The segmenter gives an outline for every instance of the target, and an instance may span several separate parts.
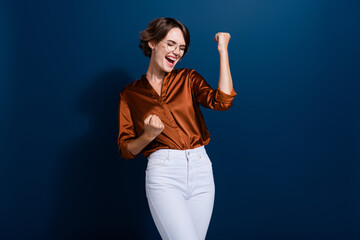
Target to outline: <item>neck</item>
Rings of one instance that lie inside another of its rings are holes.
[[[147,71],[146,76],[149,81],[156,82],[162,82],[166,74],[159,66],[157,66],[153,60],[153,58],[151,58],[149,66]]]

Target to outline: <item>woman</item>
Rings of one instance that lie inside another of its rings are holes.
[[[229,64],[227,47],[231,35],[227,33],[217,33],[214,40],[218,43],[218,49],[220,56],[220,70],[219,81],[217,90],[213,89],[196,71],[189,69],[174,69],[175,65],[184,57],[188,50],[190,42],[190,34],[185,25],[172,18],[158,18],[151,21],[146,29],[140,35],[140,48],[150,61],[147,73],[139,79],[125,87],[120,93],[119,114],[119,128],[118,143],[120,155],[126,159],[130,159],[141,153],[148,158],[145,181],[146,194],[150,210],[156,226],[163,239],[194,240],[205,239],[213,208],[215,189],[211,162],[203,145],[207,145],[210,139],[199,105],[221,111],[229,109],[236,94],[233,87]]]

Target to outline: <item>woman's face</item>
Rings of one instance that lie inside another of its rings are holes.
[[[149,45],[152,50],[151,59],[162,71],[167,72],[171,72],[174,67],[183,55],[185,47],[185,42],[182,31],[178,28],[172,28],[167,34],[164,39],[155,45],[149,42]]]

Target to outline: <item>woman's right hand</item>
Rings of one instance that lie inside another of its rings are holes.
[[[164,127],[164,126],[161,120],[158,116],[154,115],[149,115],[144,121],[144,131],[142,135],[135,139],[131,140],[128,144],[128,150],[132,155],[136,155],[138,154],[152,141],[163,131]]]
[[[148,138],[152,140],[154,139],[163,131],[164,127],[164,126],[161,120],[158,116],[154,115],[149,115],[144,121],[144,135],[148,137]]]

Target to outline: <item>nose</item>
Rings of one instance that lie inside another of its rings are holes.
[[[179,46],[176,46],[175,50],[173,51],[176,55],[180,55],[180,50]]]

